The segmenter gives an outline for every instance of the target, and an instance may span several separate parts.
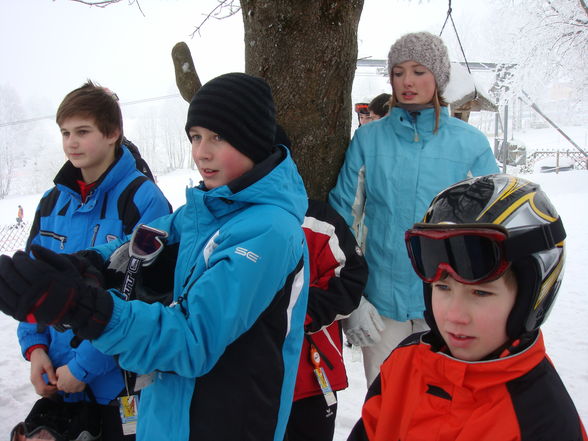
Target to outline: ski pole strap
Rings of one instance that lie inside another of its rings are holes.
[[[143,260],[135,256],[131,256],[128,263],[123,282],[121,289],[121,293],[126,301],[132,300],[133,296],[133,291],[137,276],[141,267]]]

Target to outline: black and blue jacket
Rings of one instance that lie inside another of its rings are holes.
[[[57,174],[54,180],[55,186],[44,194],[38,206],[27,245],[27,251],[31,244],[38,244],[59,253],[71,253],[121,238],[129,234],[137,224],[149,222],[159,217],[170,213],[170,206],[164,195],[155,184],[136,169],[135,159],[124,145],[118,150],[116,160],[101,177],[83,203],[76,180],[81,180],[81,172],[68,161]],[[18,328],[18,336],[23,355],[34,345],[45,345],[55,368],[67,364],[71,372],[77,379],[90,385],[98,402],[104,405],[116,397],[124,386],[121,372],[112,356],[102,354],[85,340],[75,349],[70,346],[73,335],[72,331],[58,332],[50,327],[38,333],[37,325],[21,323]],[[79,401],[83,399],[83,393],[66,395],[67,401]]]
[[[156,372],[154,382],[141,391],[137,432],[137,440],[178,441],[196,440],[201,441],[282,441],[291,406],[302,339],[308,292],[308,254],[302,224],[307,207],[307,195],[295,165],[286,149],[281,148],[250,171],[227,184],[207,191],[204,187],[186,189],[187,203],[172,214],[148,224],[168,233],[166,247],[179,247],[175,268],[160,277],[173,277],[174,303],[168,307],[160,303],[149,304],[136,300],[125,302],[113,293],[114,307],[111,319],[104,333],[92,343],[104,353],[118,354],[121,367],[140,374]],[[106,260],[121,243],[111,243],[97,248]]]

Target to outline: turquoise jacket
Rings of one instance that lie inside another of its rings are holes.
[[[395,106],[388,116],[359,128],[355,133],[349,147],[335,187],[330,192],[329,203],[342,215],[353,230],[364,250],[369,270],[368,282],[364,294],[376,307],[381,315],[400,321],[423,317],[424,305],[421,282],[413,271],[404,242],[404,232],[421,220],[429,204],[435,195],[450,185],[471,176],[490,174],[499,171],[486,137],[474,127],[456,118],[450,117],[446,108],[442,108],[438,133],[433,133],[435,118],[434,109],[426,109],[412,114],[401,108]]]
[[[112,317],[103,335],[92,343],[106,354],[118,354],[122,368],[141,374],[156,372],[153,383],[143,390],[140,397],[137,439],[141,441],[232,440],[282,441],[291,405],[302,339],[308,287],[308,254],[302,224],[307,207],[307,196],[300,176],[287,150],[281,148],[252,170],[228,184],[208,191],[202,187],[186,189],[187,203],[172,214],[148,224],[168,232],[167,247],[179,245],[175,273],[160,276],[174,278],[174,303],[170,306],[132,301],[126,302],[113,294],[114,306]],[[96,248],[107,259],[121,241]]]

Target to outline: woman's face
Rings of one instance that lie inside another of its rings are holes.
[[[427,104],[432,102],[436,89],[436,84],[434,75],[429,69],[418,63],[413,61],[406,61],[397,65],[392,68],[392,83],[393,91],[398,102],[405,104]]]

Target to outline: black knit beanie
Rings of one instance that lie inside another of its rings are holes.
[[[241,73],[228,73],[215,78],[203,85],[197,92],[191,102],[188,110],[187,121],[185,129],[188,134],[190,127],[200,126],[217,133],[238,150],[256,163],[261,162],[270,155],[273,150],[276,125],[274,104],[270,88],[266,81],[261,78]]]

